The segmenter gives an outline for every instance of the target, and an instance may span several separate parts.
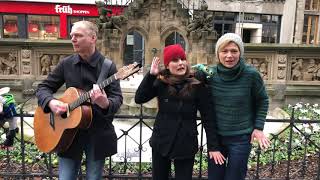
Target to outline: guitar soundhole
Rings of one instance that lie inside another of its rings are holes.
[[[67,118],[67,113],[63,113],[62,115],[61,113],[61,117],[64,119]]]

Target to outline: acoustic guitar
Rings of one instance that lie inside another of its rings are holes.
[[[92,110],[88,100],[90,97],[90,91],[86,92],[76,88],[70,86],[63,94],[59,99],[59,100],[68,104],[68,112],[62,115],[56,115],[53,113],[45,113],[40,106],[37,107],[34,116],[34,126],[35,142],[39,150],[46,153],[51,152],[62,152],[68,149],[72,142],[79,128],[89,128],[92,120]],[[107,86],[113,82],[121,79],[125,79],[139,71],[140,67],[139,63],[134,63],[123,67],[118,70],[118,72],[108,78],[97,85],[102,89]]]

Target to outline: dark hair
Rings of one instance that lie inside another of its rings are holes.
[[[170,95],[176,95],[181,97],[185,97],[190,96],[195,84],[201,84],[199,83],[201,82],[194,78],[194,74],[190,73],[190,66],[187,66],[186,73],[183,75],[178,76],[176,75],[171,74],[169,70],[167,69],[160,71],[158,78],[159,79],[163,82],[167,84],[168,84],[168,90]],[[178,93],[175,87],[176,86],[182,84],[180,85],[184,85]]]

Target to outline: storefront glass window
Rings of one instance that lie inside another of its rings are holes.
[[[14,15],[3,15],[3,37],[6,38],[18,38],[18,16]]]
[[[28,15],[28,38],[31,39],[38,39],[55,40],[59,38],[60,30],[60,26],[59,17],[57,16],[48,16],[32,15]]]

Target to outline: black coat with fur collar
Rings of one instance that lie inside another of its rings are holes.
[[[158,99],[158,111],[154,125],[152,136],[150,140],[150,144],[152,148],[164,156],[172,158],[188,158],[193,157],[198,150],[198,142],[197,135],[198,135],[196,118],[198,109],[200,111],[202,122],[203,123],[207,134],[208,150],[212,151],[217,149],[217,140],[213,112],[214,112],[210,96],[210,91],[202,84],[196,84],[190,93],[192,95],[185,97],[180,97],[177,95],[171,95],[168,90],[168,84],[167,84],[160,80],[155,76],[147,73],[136,92],[135,101],[139,104],[147,102],[155,97]]]

